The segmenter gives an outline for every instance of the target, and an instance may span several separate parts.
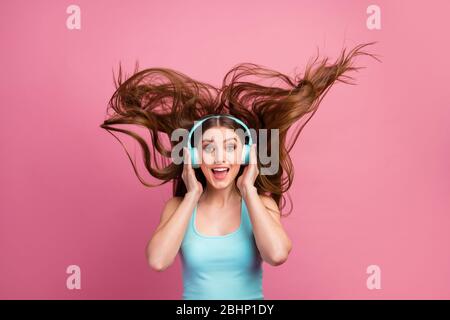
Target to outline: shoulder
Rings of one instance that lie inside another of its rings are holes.
[[[183,199],[183,197],[181,197],[175,196],[170,198],[165,202],[165,206],[174,206],[180,204],[180,203]]]
[[[259,194],[259,196],[261,200],[265,207],[269,209],[269,213],[270,211],[273,215],[278,216],[280,215],[280,211],[276,202],[273,198],[273,197],[267,195],[261,194]]]
[[[174,212],[176,210],[183,199],[183,197],[173,197],[166,200],[161,216],[161,222],[165,222]]]
[[[183,197],[179,197],[175,196],[176,197],[172,197],[167,200],[166,201],[164,207],[164,211],[173,211],[177,208],[184,198]]]

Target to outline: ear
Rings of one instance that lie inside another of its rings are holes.
[[[199,166],[199,161],[198,152],[197,148],[193,147],[190,148],[190,153],[192,165],[192,168],[198,168]]]
[[[243,147],[243,156],[242,163],[246,165],[248,165],[250,162],[250,145],[246,144]]]

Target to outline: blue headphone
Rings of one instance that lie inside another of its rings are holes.
[[[249,128],[240,120],[230,115],[220,114],[222,115],[212,115],[205,118],[195,124],[189,133],[188,139],[188,143],[187,147],[190,154],[193,169],[194,168],[199,168],[200,166],[199,157],[197,153],[197,148],[191,146],[191,137],[196,128],[202,124],[206,120],[212,118],[226,117],[232,119],[243,127],[246,131],[249,137],[249,142],[243,146],[242,160],[242,164],[245,165],[249,164],[250,160],[250,151],[252,143],[252,137]]]

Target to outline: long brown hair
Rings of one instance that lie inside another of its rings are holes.
[[[269,142],[271,129],[279,129],[279,150],[270,150],[270,143],[268,152],[279,152],[279,169],[275,175],[259,175],[255,183],[258,193],[272,196],[282,211],[286,203],[284,196],[291,186],[294,178],[294,169],[289,154],[297,140],[301,131],[317,110],[320,103],[333,84],[337,81],[353,85],[348,79],[355,79],[346,74],[365,67],[355,67],[353,63],[355,57],[362,55],[370,56],[381,62],[374,54],[368,53],[361,49],[378,42],[372,42],[358,45],[347,53],[345,47],[334,63],[328,64],[328,57],[317,62],[319,55],[313,60],[308,62],[303,75],[297,75],[292,79],[286,75],[254,63],[242,63],[235,66],[225,75],[221,88],[196,80],[176,70],[165,68],[150,68],[139,71],[138,62],[133,74],[124,81],[122,79],[122,69],[120,65],[117,83],[114,75],[115,91],[108,104],[107,117],[100,126],[108,131],[122,144],[141,183],[149,187],[159,186],[173,180],[173,196],[184,196],[186,188],[181,177],[183,165],[170,162],[172,147],[178,142],[170,140],[170,147],[165,146],[162,134],[169,138],[173,130],[181,128],[190,130],[195,122],[211,114],[229,114],[238,118],[253,130],[267,129]],[[142,179],[129,153],[121,141],[111,131],[124,133],[134,138],[142,149],[143,163],[148,172],[157,179],[162,181],[158,184],[149,184]],[[133,131],[112,127],[121,124],[129,124],[141,126],[149,130],[151,138],[151,149],[144,139]],[[202,125],[203,130],[218,125],[236,129],[240,126],[231,119],[223,117],[216,119],[206,120]],[[280,80],[284,86],[265,85],[245,79],[252,76],[261,79]],[[196,176],[205,187],[206,181],[200,169],[195,169]],[[293,137],[288,143],[286,139],[289,128]],[[238,176],[244,170],[242,166]],[[304,120],[301,125],[299,120]]]

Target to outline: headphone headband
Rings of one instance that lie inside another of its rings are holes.
[[[216,115],[212,115],[208,116],[195,124],[191,130],[190,130],[188,138],[188,148],[191,148],[191,138],[193,133],[196,129],[199,126],[205,121],[208,119],[213,118],[225,117],[229,118],[233,120],[239,124],[245,129],[248,134],[249,138],[249,143],[247,144],[251,145],[253,144],[250,130],[249,129],[242,121],[233,116],[224,114],[214,114]]]

